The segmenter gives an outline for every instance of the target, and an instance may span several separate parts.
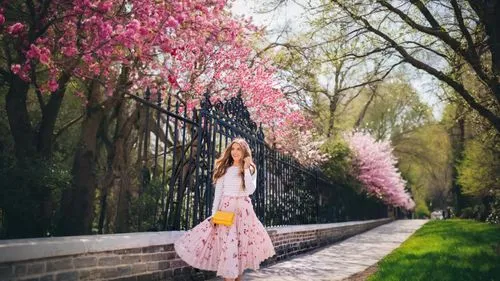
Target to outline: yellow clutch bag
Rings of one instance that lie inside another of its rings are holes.
[[[219,224],[227,226],[231,226],[233,223],[234,217],[234,213],[232,212],[220,211],[216,211],[216,212],[212,218],[212,220],[215,224]]]

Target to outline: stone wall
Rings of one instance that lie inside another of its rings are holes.
[[[0,281],[34,280],[40,281],[61,280],[169,280],[204,280],[216,275],[212,272],[208,272],[195,269],[183,262],[175,253],[173,243],[183,232],[177,231],[164,232],[137,233],[106,235],[59,237],[47,238],[6,240],[0,241]],[[265,261],[263,265],[271,264],[286,258],[312,250],[362,232],[391,221],[390,219],[328,224],[306,225],[267,228],[273,242],[277,255]]]
[[[273,263],[290,257],[296,255],[322,247],[361,233],[383,224],[390,222],[392,219],[382,219],[377,220],[350,222],[326,224],[290,226],[275,228],[268,228],[268,232],[270,233],[276,253],[276,255],[266,261],[263,265]]]

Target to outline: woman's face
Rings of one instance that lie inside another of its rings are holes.
[[[233,143],[231,147],[231,155],[234,162],[238,162],[242,160],[244,155],[244,151],[242,146],[240,144],[236,143]]]

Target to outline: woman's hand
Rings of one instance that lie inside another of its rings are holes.
[[[250,156],[248,156],[244,158],[244,169],[245,169],[249,168],[251,163],[253,163],[252,157]]]

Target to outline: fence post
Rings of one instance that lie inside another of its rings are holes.
[[[320,205],[319,199],[320,197],[318,181],[318,172],[315,168],[315,174],[314,172],[315,178],[316,196],[316,223],[319,223],[319,219]]]
[[[208,127],[209,125],[208,119],[209,117],[210,95],[208,91],[204,93],[204,98],[201,104],[201,113],[200,115],[203,120],[203,134],[202,145],[203,149],[207,148],[206,149],[205,157],[209,157],[210,149],[210,131]],[[201,182],[201,184],[205,184],[205,198],[203,198],[204,202],[204,214],[208,215],[210,211],[210,200],[212,197],[212,186],[210,178],[211,172],[211,164],[207,162],[207,175],[204,181]]]
[[[195,161],[196,170],[195,175],[194,191],[195,193],[194,198],[195,196],[193,207],[194,211],[193,212],[193,224],[196,225],[201,219],[202,211],[199,207],[202,184],[200,173],[201,166],[200,165],[200,158],[201,152],[203,148],[202,145],[202,141],[204,133],[203,123],[203,117],[202,113],[200,108],[200,110],[195,110],[193,114],[194,119],[197,124],[197,153]]]
[[[266,185],[267,177],[267,172],[265,164],[265,159],[266,147],[264,143],[264,135],[262,127],[262,122],[259,127],[258,134],[258,143],[257,141],[258,150],[257,148],[258,153],[257,157],[258,161],[258,173],[260,170],[260,177],[258,177],[256,197],[257,214],[259,215],[261,220],[265,222],[266,216],[264,197]]]
[[[154,163],[153,174],[153,178],[155,178],[157,174],[158,158],[159,142],[159,138],[157,135],[155,138],[155,146]],[[156,122],[156,129],[158,133],[160,130],[160,122],[161,112],[159,111],[157,111]],[[162,103],[161,95],[159,91],[157,91],[157,106],[160,107],[161,107],[161,101]]]

